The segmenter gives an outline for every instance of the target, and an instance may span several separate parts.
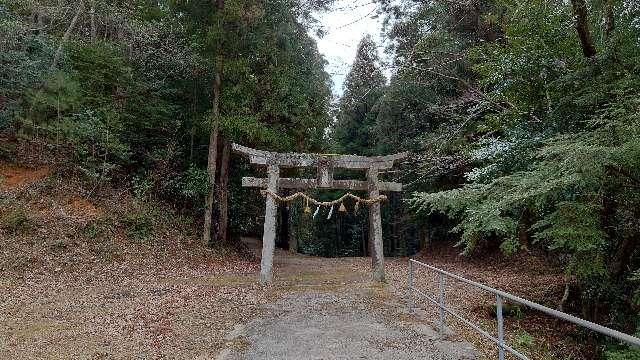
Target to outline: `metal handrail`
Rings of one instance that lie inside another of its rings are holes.
[[[482,335],[498,345],[499,351],[499,359],[503,360],[505,355],[505,350],[523,360],[528,360],[527,357],[511,347],[504,342],[503,300],[507,299],[520,304],[524,305],[552,316],[578,325],[624,342],[633,346],[640,347],[640,338],[623,333],[618,331],[574,316],[530,301],[511,294],[462,277],[438,268],[429,265],[413,259],[409,259],[409,265],[408,288],[410,303],[413,307],[413,293],[425,298],[439,307],[439,313],[440,333],[444,334],[446,321],[445,312],[455,317],[478,332]],[[446,276],[481,289],[496,295],[496,312],[498,333],[495,337],[453,311],[445,306],[445,280]],[[414,274],[414,263],[439,273],[439,298],[436,299],[426,294],[413,286]]]

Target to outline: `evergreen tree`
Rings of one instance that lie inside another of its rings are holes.
[[[278,150],[303,150],[307,146],[318,146],[328,122],[327,109],[330,97],[328,76],[323,68],[324,62],[300,18],[309,15],[299,14],[299,9],[306,7],[321,9],[327,5],[323,2],[283,0],[269,2],[229,0],[214,3],[176,2],[173,9],[178,13],[188,13],[187,23],[194,37],[201,45],[202,56],[208,58],[214,71],[211,119],[209,126],[208,158],[209,192],[207,196],[203,236],[205,244],[227,240],[230,161],[229,150],[231,141],[242,141],[247,145]]]
[[[346,78],[344,86],[344,93],[339,102],[339,109],[333,133],[333,138],[338,151],[345,153],[367,155],[374,152],[374,137],[372,131],[375,125],[376,113],[376,104],[384,88],[386,80],[381,67],[381,63],[376,44],[370,35],[366,35],[359,44],[354,62]]]

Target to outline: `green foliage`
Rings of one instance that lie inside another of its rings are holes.
[[[0,144],[0,159],[4,160],[8,162],[15,162],[15,155],[16,145],[13,143],[2,143],[4,144]],[[0,176],[0,181],[1,183],[2,179]]]
[[[185,173],[183,182],[180,191],[183,196],[188,199],[194,200],[195,203],[201,203],[205,196],[207,195],[210,184],[206,170],[200,169],[192,165]]]
[[[616,106],[615,117],[599,114],[612,114],[609,104],[590,122],[604,126],[569,135],[557,135],[544,142],[527,171],[518,171],[505,176],[498,177],[488,183],[472,183],[462,188],[434,194],[416,193],[411,201],[416,211],[423,212],[433,209],[461,217],[461,222],[454,230],[462,233],[462,241],[468,252],[473,249],[479,238],[495,235],[504,239],[514,238],[518,219],[526,208],[534,209],[543,216],[531,229],[538,232],[533,236],[551,249],[571,253],[585,261],[585,265],[597,273],[602,271],[602,252],[607,250],[606,235],[600,222],[601,206],[597,203],[604,186],[611,181],[621,181],[612,175],[611,169],[620,169],[625,173],[634,173],[639,170],[633,167],[637,153],[637,140],[629,136],[637,133],[638,119],[631,109],[633,105],[624,103],[635,102],[623,94]],[[571,271],[581,268],[579,272],[584,274],[586,270],[574,263]]]
[[[240,139],[255,143],[263,143],[276,150],[293,149],[293,140],[286,134],[286,130],[276,126],[269,126],[261,122],[254,116],[245,116],[231,115],[222,117],[219,125],[222,132],[227,136],[233,139]]]
[[[133,193],[136,198],[140,200],[148,197],[153,187],[153,181],[147,176],[134,176],[132,181]]]
[[[634,360],[640,358],[640,349],[634,348],[629,348],[627,349],[611,350],[607,351],[605,355],[607,360]]]
[[[518,320],[522,320],[525,316],[525,312],[526,308],[522,305],[516,303],[508,302],[503,303],[502,313],[505,318],[512,317]],[[490,314],[493,318],[497,317],[497,305],[491,305]]]
[[[152,215],[143,209],[141,210],[130,210],[125,216],[122,221],[127,236],[135,240],[143,241],[149,239],[153,232],[153,228],[154,228]]]
[[[14,14],[4,4],[0,4],[0,131],[14,121],[16,116],[20,114],[25,102],[24,95],[45,77],[53,54],[53,45],[49,38],[40,36],[30,30],[30,24]]]
[[[572,202],[561,202],[556,204],[556,210],[543,218],[532,226],[532,230],[537,230],[534,236],[536,240],[543,241],[552,250],[561,251],[573,254],[573,259],[566,269],[571,273],[585,277],[591,274],[603,274],[606,266],[603,262],[603,253],[606,249],[606,235],[600,222],[600,215],[601,209],[595,204]]]
[[[47,127],[47,119],[55,119],[60,122],[63,115],[73,112],[80,105],[81,94],[79,82],[69,74],[62,71],[58,71],[47,76],[42,87],[37,89],[32,89],[27,92],[27,101],[29,105],[28,117],[24,120],[32,122],[34,126]],[[32,131],[37,132],[38,128]]]
[[[324,68],[325,62],[308,30],[314,21],[310,9],[323,9],[331,2],[310,0],[246,1],[229,0],[220,11],[209,2],[172,1],[162,4],[143,2],[91,2],[93,14],[82,13],[67,39],[62,39],[70,24],[71,8],[54,6],[44,1],[10,1],[0,4],[0,132],[10,123],[15,126],[6,135],[48,142],[52,152],[72,155],[70,166],[85,176],[96,190],[106,182],[130,187],[137,198],[163,197],[191,216],[200,216],[210,185],[206,172],[212,113],[214,73],[219,72],[222,78],[219,125],[221,137],[250,146],[283,151],[306,150],[321,151],[324,147],[325,130],[329,123],[330,79]],[[240,190],[240,177],[249,173],[232,156],[229,189],[231,227],[235,230],[248,230],[262,208],[243,206],[254,199]],[[133,217],[128,222],[132,235],[143,236],[145,219]],[[50,68],[58,45],[62,45],[56,69]],[[91,19],[99,25],[98,36],[92,36]],[[112,23],[113,15],[118,17],[118,26],[99,26]]]
[[[349,256],[361,256],[366,245],[366,229],[367,215],[366,208],[361,208],[359,212],[354,214],[352,204],[346,204],[348,213],[339,213],[337,205],[334,209],[331,219],[327,219],[330,208],[322,207],[316,216],[303,212],[304,203],[298,202],[290,206],[291,216],[291,236],[297,241],[299,252],[310,255],[330,257]],[[333,191],[314,195],[317,198],[325,200],[334,199],[340,193]],[[311,211],[316,211],[314,206]]]
[[[88,238],[92,239],[96,239],[100,234],[100,229],[97,223],[90,223],[83,229],[84,233]]]
[[[110,179],[111,173],[115,171],[130,158],[130,147],[119,139],[119,131],[122,127],[117,118],[117,114],[111,111],[97,112],[88,110],[77,113],[73,116],[65,119],[58,124],[57,128],[73,146],[80,170],[91,179],[98,181],[106,181]]]
[[[640,86],[638,7],[627,2],[587,1],[589,29],[597,54],[586,59],[574,24],[576,20],[571,2],[498,0],[479,4],[431,2],[396,7],[384,1],[385,5],[391,11],[389,36],[394,40],[396,73],[382,99],[376,122],[381,146],[386,149],[409,148],[418,153],[411,169],[404,171],[404,177],[410,179],[413,192],[407,204],[426,222],[443,214],[457,223],[453,228],[466,255],[482,247],[499,247],[507,255],[537,247],[543,248],[564,265],[567,273],[577,280],[580,290],[582,315],[596,321],[612,321],[621,327],[635,326],[638,320],[637,310],[620,300],[637,297],[637,281],[633,275],[640,265],[640,224],[637,219],[640,207],[640,123],[638,90]],[[616,26],[607,30],[606,23]]]
[[[2,217],[1,220],[2,227],[8,231],[13,234],[26,233],[32,229],[34,224],[32,220],[28,216],[24,209],[20,208],[7,211]]]
[[[531,349],[534,345],[534,339],[530,334],[523,330],[520,330],[516,335],[515,343],[516,347],[516,348],[523,349]]]

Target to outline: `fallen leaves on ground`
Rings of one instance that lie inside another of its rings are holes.
[[[472,257],[465,257],[449,244],[437,244],[423,254],[415,257],[415,259],[430,265],[483,284],[555,309],[562,295],[564,281],[562,270],[550,264],[543,256],[534,254],[523,254],[507,258],[498,252]],[[522,310],[521,314],[505,317],[505,336],[507,343],[532,359],[540,359],[591,358],[590,349],[578,340],[579,334],[575,326],[567,322],[559,320],[522,306],[518,311]],[[493,312],[496,300],[495,295],[447,277],[445,284],[445,299],[447,306],[463,317],[478,325],[493,336],[497,338],[497,323]],[[469,341],[488,359],[497,358],[497,348],[495,344],[451,315],[446,315],[446,325]],[[389,284],[398,294],[406,297],[409,271],[408,258],[396,258],[387,260],[386,267]],[[434,272],[416,265],[414,279],[414,286],[434,298],[438,298],[439,276]],[[432,324],[437,328],[439,321],[439,312],[438,307],[415,294],[414,298],[418,309],[422,310],[426,318],[432,319]]]

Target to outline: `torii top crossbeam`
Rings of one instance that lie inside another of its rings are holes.
[[[278,178],[278,188],[293,189],[324,188],[369,191],[369,181],[345,180],[333,180],[333,168],[368,170],[383,170],[392,168],[395,161],[407,158],[408,152],[385,156],[376,156],[370,157],[351,155],[344,155],[297,153],[279,153],[253,149],[233,143],[232,148],[235,152],[248,156],[251,163],[264,166],[275,165],[281,168],[301,167],[306,168],[317,167],[317,179],[300,179]],[[268,179],[262,178],[245,177],[242,182],[243,186],[266,188]],[[379,182],[377,186],[379,191],[393,191],[398,192],[402,190],[402,184],[391,182]]]
[[[277,193],[278,188],[299,189],[315,188],[328,189],[363,190],[368,191],[369,198],[378,198],[380,191],[402,191],[402,184],[398,183],[378,181],[378,171],[392,168],[395,161],[407,158],[408,152],[385,156],[374,156],[370,157],[351,155],[310,154],[306,153],[281,153],[258,150],[232,143],[232,148],[235,152],[248,156],[251,163],[268,167],[268,178],[260,178],[246,177],[242,179],[243,186],[265,188],[272,193]],[[275,200],[267,195],[266,203],[260,281],[264,284],[272,281],[272,272],[273,254],[275,246],[276,206]],[[373,278],[377,281],[384,281],[384,263],[380,204],[377,202],[369,206],[369,238],[373,243]],[[315,179],[279,178],[280,168],[297,168],[317,168],[317,175]],[[349,180],[335,180],[332,173],[335,168],[366,170],[367,174],[367,181]]]
[[[278,165],[282,167],[316,167],[322,164],[330,162],[334,168],[361,169],[377,168],[382,170],[392,168],[395,161],[404,159],[408,156],[408,152],[385,156],[375,156],[369,157],[353,155],[320,154],[300,153],[281,153],[259,150],[250,148],[237,144],[233,144],[232,149],[241,154],[249,156],[251,163],[261,165]]]

